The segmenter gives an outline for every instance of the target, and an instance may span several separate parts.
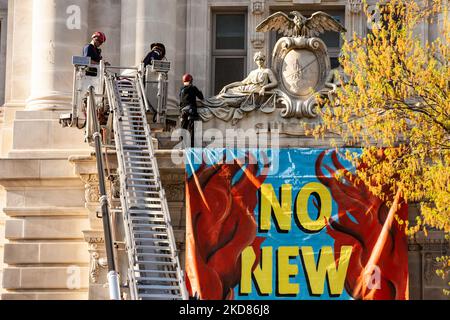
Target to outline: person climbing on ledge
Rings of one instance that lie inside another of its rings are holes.
[[[191,146],[194,147],[194,124],[199,118],[197,110],[197,99],[204,100],[203,94],[197,87],[193,85],[193,76],[189,74],[185,74],[182,79],[184,86],[181,88],[180,93],[181,120],[181,127],[184,129],[189,131],[191,136]]]
[[[102,59],[103,61],[103,58],[101,54],[102,52],[100,48],[102,44],[106,43],[106,37],[104,33],[98,31],[93,34],[91,38],[91,42],[84,47],[83,52],[83,56],[86,57],[90,57],[91,59],[91,64],[99,64]],[[94,68],[89,68],[86,73],[86,75],[91,76],[97,76],[97,70]]]
[[[144,65],[144,67],[146,67],[151,64],[153,60],[163,60],[165,57],[166,53],[166,49],[163,43],[154,43],[150,45],[150,50],[151,50],[146,56],[143,61]]]

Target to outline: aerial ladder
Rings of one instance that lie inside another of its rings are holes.
[[[88,59],[74,56],[73,61],[75,68],[73,109],[71,114],[61,116],[61,122],[65,125],[86,129],[86,140],[95,145],[101,195],[102,215],[109,272],[108,277],[111,299],[117,300],[121,296],[117,278],[118,274],[114,256],[114,244],[123,241],[128,261],[126,274],[120,274],[120,277],[126,277],[130,298],[134,300],[187,300],[188,296],[180,263],[165,192],[162,185],[153,143],[151,124],[148,123],[147,114],[152,113],[155,126],[161,125],[164,121],[165,114],[164,110],[167,96],[167,74],[170,68],[170,63],[166,61],[157,61],[145,70],[142,65],[138,68],[107,66],[103,64],[93,66]],[[118,165],[118,177],[120,181],[120,204],[115,206],[109,203],[106,195],[102,147],[105,143],[114,146],[116,152]],[[120,213],[123,220],[124,239],[114,239],[111,230],[111,211]],[[109,121],[101,128],[99,121],[99,113],[107,113],[103,116]],[[93,77],[85,74],[94,68],[98,70]],[[147,87],[143,82],[147,78]]]

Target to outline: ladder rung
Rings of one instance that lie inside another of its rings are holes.
[[[157,218],[141,217],[131,217],[131,220],[133,224],[136,221],[140,221],[140,222],[144,221],[153,222],[160,222],[165,223],[165,219],[161,218]]]
[[[122,155],[128,160],[125,160],[125,163],[137,162],[146,162],[142,164],[150,165],[151,163],[152,162],[147,162],[153,160],[153,157],[150,156],[150,154],[146,155],[136,155],[133,153],[134,154],[130,154]],[[145,167],[139,167],[142,168],[147,168]],[[149,160],[148,161],[144,161],[147,160]]]
[[[145,131],[143,130],[122,130],[122,132],[126,134],[131,133],[141,133],[145,135]]]
[[[135,117],[121,116],[120,120],[121,122],[121,127],[128,127],[126,126],[135,127],[143,127],[144,124],[147,124],[147,121],[144,121],[142,117]]]
[[[147,160],[152,160],[152,157],[150,157],[150,152],[148,152],[148,156],[137,156],[129,154],[130,155],[123,155],[123,156],[128,159],[125,160],[125,164],[131,164],[131,163],[135,164],[148,165],[152,165],[152,162],[150,161],[144,161]],[[153,165],[152,168],[153,170]]]
[[[155,197],[129,197],[131,196],[127,197],[130,200],[134,199],[138,200],[149,201],[161,201],[161,199],[160,198],[155,196]]]
[[[125,130],[122,130],[122,132],[134,132],[141,133],[145,134],[145,130],[134,130],[129,129]]]
[[[121,98],[121,102],[127,104],[133,103],[134,105],[134,103],[138,104],[140,101],[138,97],[136,96],[125,96],[127,97],[122,96]]]
[[[122,148],[124,152],[137,151],[142,152],[146,152],[147,154],[151,153],[149,151],[149,147],[146,141],[127,140],[122,143]]]
[[[148,151],[146,150],[134,150],[136,151],[130,150],[124,150],[124,152],[129,153],[123,156],[127,157],[131,157],[138,158],[138,157],[150,159],[150,155]]]
[[[127,190],[126,192],[130,194],[143,194],[148,195],[146,194],[151,194],[155,195],[156,198],[156,194],[159,198],[160,194],[161,193],[154,191],[131,191]],[[131,199],[138,198],[140,197],[129,196],[128,198]],[[144,195],[143,197],[145,197]]]
[[[146,299],[144,298],[152,299],[171,300],[182,300],[182,297],[177,295],[156,294],[138,294],[139,298]]]
[[[125,118],[126,117],[130,116],[137,117],[142,117],[142,113],[135,111],[137,112],[130,112],[126,110],[123,114]]]
[[[147,138],[145,135],[145,134],[140,135],[132,134],[127,134],[122,137],[123,138],[130,138],[128,137],[139,138],[144,139],[145,142]]]
[[[154,157],[149,154],[145,156],[141,155],[127,154],[129,155],[123,155],[124,157],[128,158],[132,159],[130,158],[143,159],[154,159]]]
[[[124,117],[132,116],[134,117],[138,117],[142,118],[142,114],[139,112],[130,112],[126,111],[123,113]]]
[[[145,137],[132,137],[130,136],[132,135],[123,137],[122,142],[122,147],[132,147],[141,148],[148,147],[147,141]],[[148,151],[148,149],[144,149],[147,151]],[[137,139],[140,138],[139,140]]]
[[[127,176],[131,176],[146,177],[154,177],[156,176],[152,173],[138,172],[131,172],[127,171],[126,174]],[[153,179],[154,181],[154,178]]]
[[[152,228],[163,229],[167,230],[167,226],[164,224],[159,225],[155,224],[139,224],[133,223],[133,227],[145,227]]]
[[[142,202],[134,201],[129,200],[131,201],[129,202],[134,202],[139,203],[139,205],[144,207],[147,208],[147,205],[154,205],[159,204],[157,205],[161,206],[162,201],[158,199],[146,200],[142,200],[140,199],[138,200]],[[159,209],[161,207],[150,207],[153,208]]]
[[[149,154],[147,145],[123,145],[123,152],[130,153],[138,154],[141,153],[145,153]]]
[[[170,247],[166,247],[150,246],[136,246],[136,249],[151,249],[165,251],[171,251],[171,248]]]
[[[155,192],[159,192],[160,190],[159,186],[148,186],[142,187],[132,186],[132,187],[130,186],[127,191],[129,193],[137,193],[142,192],[142,190],[152,191]],[[157,190],[152,190],[155,189]]]
[[[149,150],[148,152],[149,147],[146,141],[140,140],[141,141],[133,140],[127,140],[122,142],[122,148],[125,150],[122,150],[126,152],[129,151],[134,151],[136,150],[145,152],[149,153]]]
[[[154,176],[154,172],[153,168],[149,167],[137,167],[138,164],[139,165],[145,165],[145,163],[142,164],[132,163],[136,165],[136,166],[127,166],[126,165],[124,174],[134,174],[138,175],[143,174],[148,175],[149,173],[153,176]]]
[[[126,180],[127,184],[129,182],[147,182],[151,183],[155,182],[155,179],[149,178],[133,178],[127,177]],[[131,175],[138,176],[138,174],[129,173],[126,175]],[[146,175],[142,175],[140,176],[144,177],[148,175],[149,176],[155,176],[147,174]]]
[[[145,210],[149,207],[145,206],[147,205],[158,203],[160,206],[162,202],[159,198],[155,198],[157,197],[151,199],[149,198],[145,200],[144,201],[143,197],[138,197],[130,198],[132,197],[127,197],[130,205],[132,204],[135,207],[139,207],[139,209],[144,210]],[[160,209],[160,207],[155,207],[156,209]]]
[[[127,184],[127,188],[148,188],[153,187],[151,188],[156,188],[159,186],[155,185],[147,185],[141,184],[143,185],[139,184]]]
[[[142,239],[142,238],[133,239],[135,244],[140,243],[140,244],[144,243],[159,244],[163,243],[165,244],[169,244],[170,246],[170,243],[168,239],[160,239],[148,238]]]
[[[125,168],[125,174],[128,176],[148,176],[155,177],[155,174],[152,169],[148,168],[136,169],[138,168]]]
[[[150,214],[143,216],[134,216],[136,215],[130,216],[129,220],[132,220],[129,223],[130,226],[136,223],[141,223],[146,221],[152,223],[160,222],[161,223],[166,223],[165,217],[164,214],[160,213],[162,214],[156,214],[150,215]],[[149,220],[143,220],[141,219],[146,218]],[[137,219],[139,218],[142,220],[138,220]]]
[[[145,170],[149,170],[153,171],[154,170],[153,167],[147,167],[142,165],[152,165],[151,164],[151,162],[136,161],[141,159],[136,159],[138,160],[128,160],[127,159],[126,164],[131,164],[140,165],[142,166],[138,166],[128,167],[125,169],[130,169]],[[141,157],[143,161],[143,159],[152,160],[148,157]],[[132,157],[135,158],[137,157]]]
[[[150,165],[152,163],[150,162],[145,162],[140,160],[152,160],[152,158],[148,156],[146,156],[148,157],[142,156],[125,155],[123,156],[130,159],[130,160],[126,160],[127,163],[137,162],[136,163],[146,164]],[[142,168],[147,168],[145,167],[139,167]],[[137,159],[135,160],[131,160],[132,159]]]
[[[124,143],[139,142],[147,142],[145,141],[127,140],[126,141],[122,141],[123,145],[122,146],[123,151],[136,151],[137,148],[137,151],[141,151],[148,152],[148,149],[146,149],[147,145],[127,144]],[[128,150],[129,149],[131,150]]]
[[[177,273],[176,271],[172,271],[158,270],[151,269],[147,270],[131,270],[131,272],[140,273],[155,273],[166,274],[171,275],[169,274],[176,275],[177,275]]]
[[[142,115],[136,116],[129,115],[125,115],[125,113],[123,113],[122,115],[121,113],[121,118],[132,119],[144,120],[144,117]],[[133,120],[133,124],[136,121],[137,122],[136,120]],[[146,120],[145,121],[146,123]]]
[[[176,278],[165,278],[147,277],[138,277],[137,276],[136,281],[141,281],[162,282],[174,282],[178,283],[180,281]]]
[[[160,204],[151,204],[145,203],[142,203],[138,204],[140,207],[150,209],[161,209],[162,207],[162,205]]]
[[[136,108],[140,107],[140,104],[136,102],[129,101],[129,102],[124,101],[123,103],[122,101],[122,105],[121,103],[123,113],[130,110],[129,108]]]
[[[158,215],[162,216],[164,215],[163,213],[158,211],[158,212],[155,213],[148,209],[144,209],[134,208],[127,211],[131,214],[141,214],[154,215]]]
[[[150,167],[127,167],[125,168],[126,172],[124,173],[127,173],[134,174],[132,173],[139,174],[145,173],[143,174],[149,174],[147,173],[142,171],[151,171],[152,176],[153,174],[153,169]]]
[[[180,287],[178,286],[172,286],[154,285],[139,285],[136,287],[140,290],[180,290]]]
[[[135,120],[129,120],[129,117],[123,116],[121,114],[120,119],[121,123],[121,127],[131,126],[136,127],[137,125],[142,126],[143,126],[144,122],[142,117],[136,118],[140,120],[141,121]],[[125,121],[123,120],[124,118],[125,120]],[[145,122],[146,124],[146,121]],[[128,122],[130,123],[127,123]]]
[[[147,157],[149,156],[149,151],[146,149],[142,149],[144,150],[123,150],[126,151],[128,153],[134,154],[138,154],[139,157],[139,154],[146,153],[148,154]],[[141,146],[137,146],[140,148],[141,148]],[[142,156],[141,154],[140,156]]]
[[[160,222],[166,222],[164,213],[160,212],[161,213],[152,213],[142,214],[145,216],[135,216],[139,213],[132,213],[131,217],[130,215],[131,222],[132,220],[131,224],[135,223],[136,219],[139,218],[147,218],[150,220],[138,220],[141,221]]]
[[[170,254],[151,253],[150,253],[137,253],[137,256],[140,257],[153,257],[158,258],[173,259],[172,255]]]
[[[147,136],[145,135],[145,131],[141,130],[142,131],[127,131],[127,133],[124,132],[123,136],[122,137],[123,139],[131,137],[136,138],[147,139]]]
[[[172,267],[176,265],[176,263],[175,262],[171,262],[153,261],[137,261],[136,264],[139,265],[151,265],[168,266]]]
[[[131,123],[126,123],[127,121],[121,121],[120,126],[123,127],[132,126],[133,128],[134,129],[138,123],[139,126],[143,126],[144,120],[141,116],[140,119],[142,121],[132,120],[127,120]],[[122,116],[120,117],[128,119],[128,117]],[[147,123],[147,121],[144,122]]]

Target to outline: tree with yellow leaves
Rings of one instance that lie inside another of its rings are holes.
[[[408,229],[413,232],[428,227],[450,232],[450,47],[450,32],[447,0],[425,1],[403,0],[382,1],[377,6],[380,17],[367,37],[362,38],[355,35],[344,43],[341,64],[345,77],[340,77],[340,84],[331,98],[321,100],[320,115],[324,121],[311,131],[317,136],[336,134],[347,144],[364,146],[362,155],[351,154],[347,155],[357,163],[361,161],[368,165],[357,174],[369,187],[373,193],[385,199],[390,199],[389,195],[401,193],[408,202],[420,203],[421,215],[417,220],[417,225]],[[436,23],[440,34],[437,38],[424,41],[419,27],[425,23]],[[449,257],[441,261],[448,272]],[[369,19],[373,18],[365,5]]]

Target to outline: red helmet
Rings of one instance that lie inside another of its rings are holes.
[[[193,76],[189,74],[185,74],[183,77],[183,82],[192,82],[193,80]]]
[[[101,42],[102,43],[106,42],[106,35],[102,32],[96,31],[98,32],[96,32],[92,35],[92,39],[96,38],[100,38],[99,39]]]

